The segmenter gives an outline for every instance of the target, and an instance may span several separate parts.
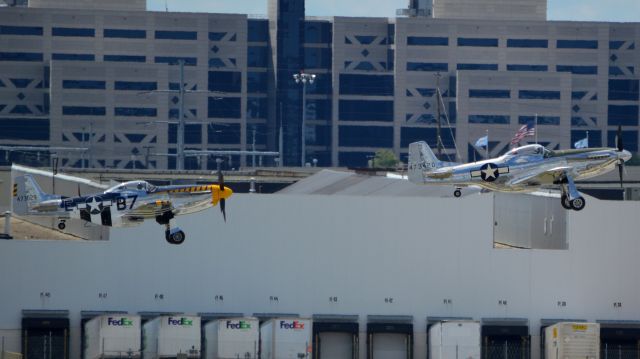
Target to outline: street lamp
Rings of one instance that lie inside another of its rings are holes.
[[[301,83],[303,87],[302,106],[302,113],[301,136],[301,166],[304,167],[305,165],[306,149],[306,140],[305,136],[306,124],[306,87],[307,83],[312,84],[314,83],[316,76],[315,74],[310,74],[302,71],[298,74],[294,74],[293,77],[297,84]]]

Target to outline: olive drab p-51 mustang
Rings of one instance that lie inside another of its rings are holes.
[[[14,213],[18,215],[30,215],[54,217],[58,219],[58,227],[61,231],[66,228],[65,220],[76,219],[102,226],[127,227],[141,224],[144,220],[153,219],[158,223],[165,226],[165,239],[172,244],[182,244],[185,239],[185,233],[178,227],[171,227],[174,217],[200,211],[219,204],[223,217],[226,222],[225,202],[234,192],[224,185],[223,176],[219,172],[219,183],[206,185],[179,185],[157,186],[141,180],[122,183],[103,192],[85,196],[67,197],[44,193],[31,175],[18,176],[14,179],[12,204]]]
[[[551,151],[539,144],[532,144],[512,149],[502,156],[472,163],[460,164],[439,161],[427,144],[422,141],[409,144],[409,169],[408,176],[410,181],[419,184],[446,184],[456,186],[454,197],[461,197],[461,187],[478,186],[490,191],[511,192],[532,192],[542,187],[559,187],[561,192],[561,204],[565,209],[582,210],[587,202],[576,189],[575,181],[597,176],[612,171],[618,166],[621,187],[623,182],[623,166],[632,156],[630,152],[623,149],[621,130],[618,129],[617,148],[591,148]]]

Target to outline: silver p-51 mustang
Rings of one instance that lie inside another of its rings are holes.
[[[516,148],[499,157],[471,163],[461,164],[439,161],[425,141],[410,143],[409,151],[408,177],[411,182],[419,184],[444,184],[456,186],[454,196],[461,197],[461,187],[478,186],[491,191],[510,192],[532,192],[544,186],[555,186],[561,189],[561,204],[565,209],[582,210],[585,206],[585,200],[576,189],[575,181],[597,176],[611,171],[618,165],[621,187],[623,179],[623,165],[632,157],[631,152],[624,150],[619,129],[617,148],[592,148],[551,151],[539,144],[531,144]]]
[[[76,219],[103,226],[126,227],[140,224],[147,219],[154,219],[157,223],[165,226],[165,240],[172,244],[182,244],[185,239],[185,233],[178,227],[170,227],[175,216],[194,213],[218,204],[226,221],[225,202],[233,193],[231,189],[224,186],[222,174],[219,172],[219,183],[206,185],[180,185],[156,186],[141,180],[122,183],[103,192],[86,196],[66,197],[44,193],[31,175],[17,176],[14,180],[12,198],[13,212],[18,215],[54,217],[58,219],[58,227],[61,231],[66,228],[65,220]]]

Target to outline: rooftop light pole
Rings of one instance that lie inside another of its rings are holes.
[[[303,88],[302,105],[302,112],[301,135],[301,166],[304,167],[305,165],[306,151],[306,115],[306,87],[307,83],[312,84],[314,83],[316,76],[315,74],[309,74],[302,71],[298,74],[294,74],[293,77],[297,84],[302,84]]]

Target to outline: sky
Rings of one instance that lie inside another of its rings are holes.
[[[555,20],[627,22],[640,22],[640,0],[548,0],[548,20]],[[362,6],[363,0],[306,0],[306,16],[355,16],[394,17],[396,9],[407,7],[408,0],[366,0],[366,6]],[[266,14],[267,0],[147,0],[148,10],[159,11],[165,11],[165,2],[170,11],[253,14],[260,15]]]

